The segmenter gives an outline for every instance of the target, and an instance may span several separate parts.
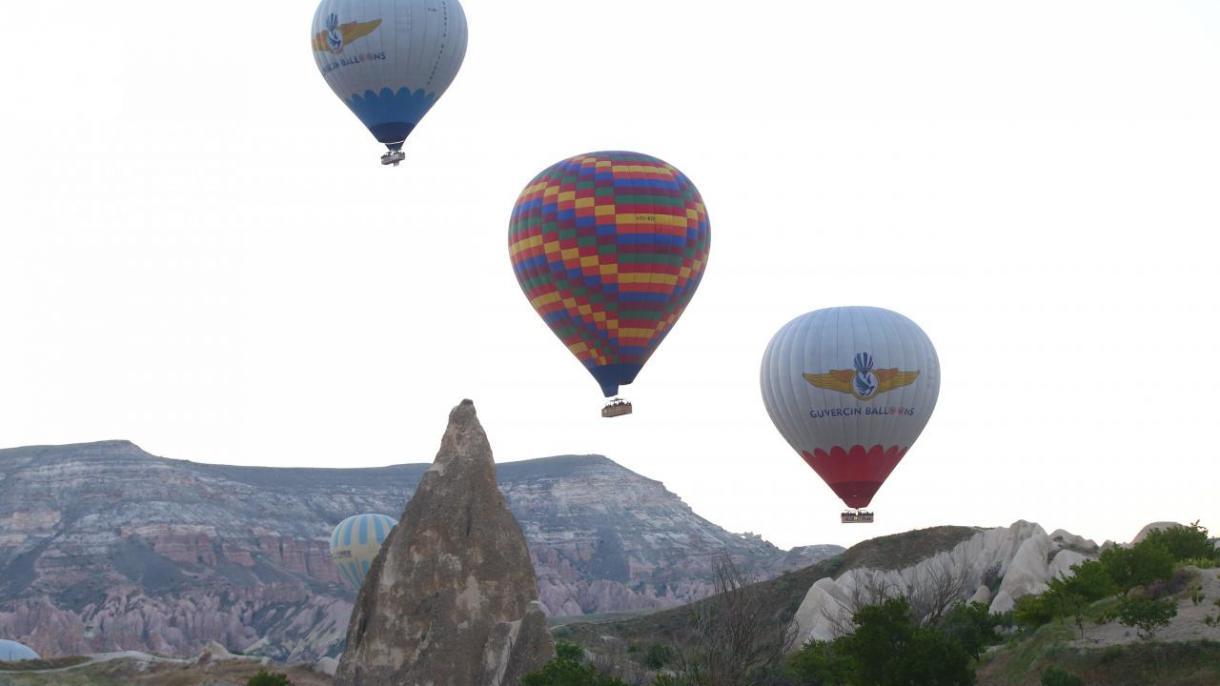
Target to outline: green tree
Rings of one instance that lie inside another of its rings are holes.
[[[1076,593],[1089,602],[1094,602],[1113,595],[1117,594],[1120,590],[1104,565],[1100,561],[1091,560],[1072,566],[1073,576],[1065,580],[1067,590]]]
[[[1131,548],[1112,547],[1102,552],[1100,560],[1106,571],[1122,592],[1126,592],[1135,587],[1170,578],[1173,572],[1175,560],[1172,554],[1163,544],[1152,538],[1147,538]]]
[[[1176,602],[1171,599],[1164,599],[1156,600],[1145,598],[1136,598],[1128,597],[1123,599],[1117,609],[1118,620],[1123,625],[1137,628],[1141,638],[1146,640],[1151,639],[1158,628],[1168,625],[1171,619],[1177,615],[1177,609]]]
[[[584,649],[578,645],[561,641],[556,643],[556,654],[558,659],[563,659],[578,662],[583,662],[585,656]]]
[[[1175,560],[1179,562],[1191,559],[1217,559],[1217,550],[1209,539],[1208,530],[1197,521],[1190,525],[1154,530],[1146,537],[1145,541],[1150,541],[1167,549]]]
[[[834,642],[824,642],[814,641],[807,644],[790,658],[788,666],[790,675],[801,686],[842,686],[849,684],[854,670],[854,661],[843,653],[844,638]]]
[[[998,618],[990,613],[987,605],[980,603],[957,603],[941,619],[936,628],[942,633],[959,644],[971,657],[977,660],[987,646],[998,642],[999,638],[996,630]]]
[[[910,615],[910,607],[904,599],[891,599],[881,604],[862,608],[852,617],[857,627],[854,633],[840,639],[842,653],[852,662],[852,686],[905,686],[909,684],[923,684],[939,686],[968,686],[974,684],[975,676],[970,666],[970,657],[960,644],[934,628],[916,626]]]
[[[551,660],[539,670],[522,677],[521,686],[627,686],[624,682],[603,673],[592,665],[584,663],[584,650],[578,645],[561,642],[556,645],[557,657]]]
[[[1083,680],[1079,677],[1063,669],[1053,665],[1044,671],[1041,678],[1041,686],[1084,686]]]
[[[1053,608],[1044,595],[1026,595],[1017,599],[1013,609],[1013,621],[1019,626],[1025,629],[1035,629],[1051,621],[1055,617]]]
[[[655,670],[661,669],[674,660],[674,650],[669,646],[662,644],[654,644],[649,647],[646,653],[643,661],[644,665],[650,669]]]
[[[250,678],[247,682],[247,686],[293,686],[289,680],[287,675],[282,673],[271,673],[261,669],[256,675]]]

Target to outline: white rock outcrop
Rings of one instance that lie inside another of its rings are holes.
[[[1180,523],[1169,521],[1160,521],[1151,523],[1142,528],[1131,542],[1131,546],[1137,544],[1143,541],[1152,531],[1169,529],[1183,527]]]
[[[926,614],[949,602],[964,601],[988,603],[992,613],[1009,611],[1019,597],[1045,590],[1049,581],[1056,576],[1070,574],[1072,566],[1097,555],[1098,547],[1090,540],[1059,530],[1050,535],[1038,524],[1018,520],[1009,526],[981,531],[949,550],[937,553],[912,566],[898,570],[851,569],[835,579],[820,578],[808,592],[793,618],[798,646],[812,640],[831,640],[852,630],[851,616],[856,607],[899,595],[907,597],[918,612]],[[1000,580],[994,594],[990,586]]]

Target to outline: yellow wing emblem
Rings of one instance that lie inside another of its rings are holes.
[[[884,393],[914,383],[917,379],[919,375],[919,371],[901,371],[897,368],[878,369],[874,373],[878,381],[878,387],[876,394]]]
[[[853,393],[852,381],[855,373],[851,370],[833,370],[822,374],[804,373],[803,376],[807,382],[816,387],[843,393]]]
[[[823,374],[803,373],[802,376],[807,382],[816,387],[842,393],[850,394],[860,400],[870,400],[886,392],[914,383],[919,375],[919,371],[902,371],[896,368],[874,370],[873,375],[876,379],[876,390],[866,396],[860,394],[853,383],[856,373],[852,370],[832,370]]]
[[[366,36],[379,27],[382,22],[381,18],[366,22],[350,22],[336,27],[342,37],[342,43],[339,50],[360,38]],[[329,46],[328,31],[323,31],[316,34],[313,40],[313,50],[321,52],[336,52]]]

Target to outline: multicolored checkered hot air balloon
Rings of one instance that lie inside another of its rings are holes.
[[[640,153],[614,151],[583,154],[559,162],[540,173],[523,189],[513,210],[509,234],[509,248],[515,274],[530,303],[557,336],[597,380],[606,398],[617,395],[620,385],[630,384],[684,311],[705,272],[710,246],[710,227],[707,212],[698,190],[683,173],[662,160]],[[604,417],[630,413],[631,404],[616,399],[603,409]]]
[[[382,544],[397,522],[391,517],[381,514],[370,513],[351,516],[340,522],[333,531],[330,541],[330,554],[338,569],[341,577],[355,589],[359,590],[372,562],[375,558]]]

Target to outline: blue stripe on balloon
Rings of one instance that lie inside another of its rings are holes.
[[[342,545],[347,546],[351,545],[352,530],[355,523],[354,518],[349,518],[345,524],[342,539]]]
[[[374,534],[376,542],[379,544],[384,541],[385,535],[383,531],[383,517],[378,516],[373,519],[374,529]]]
[[[345,102],[353,112],[370,130],[379,141],[385,143],[399,142],[405,139],[414,127],[435,103],[437,98],[435,94],[430,94],[422,89],[413,92],[405,87],[395,91],[388,88],[383,88],[376,92],[367,89],[363,94],[353,94]]]
[[[361,516],[359,519],[358,542],[359,544],[363,545],[368,543],[368,531],[369,517],[365,516]]]

